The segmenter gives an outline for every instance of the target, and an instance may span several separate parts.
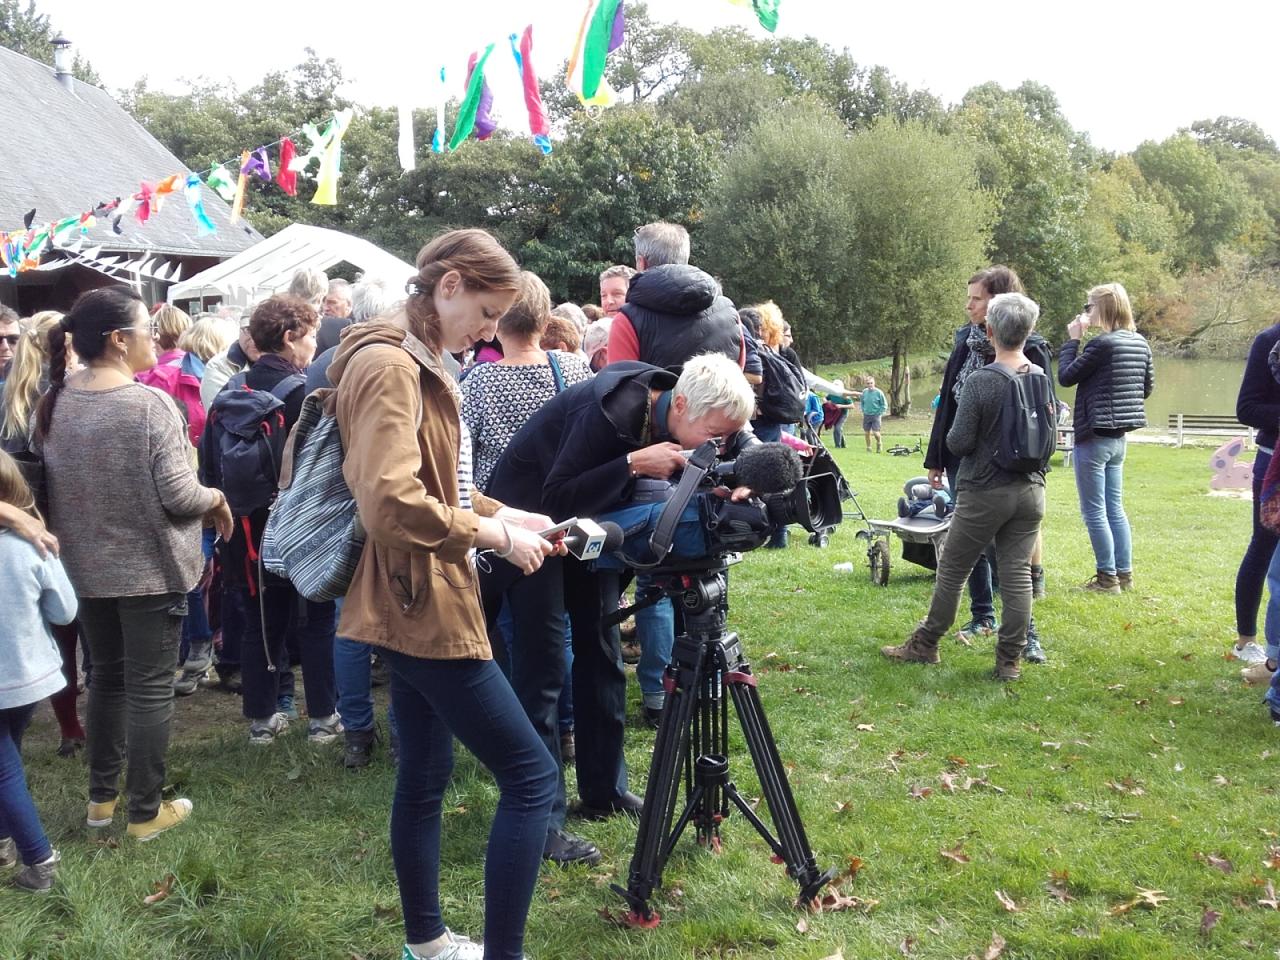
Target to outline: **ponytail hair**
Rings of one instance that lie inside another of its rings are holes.
[[[435,309],[433,297],[437,283],[449,272],[457,271],[467,289],[476,292],[496,291],[518,293],[521,288],[520,270],[514,259],[491,234],[479,229],[461,229],[442,234],[423,247],[416,258],[417,274],[408,284],[409,295],[405,307],[411,333],[435,350],[440,350],[439,318]]]
[[[62,314],[55,311],[42,311],[31,317],[19,340],[3,395],[3,403],[0,409],[0,438],[7,441],[28,440],[30,433],[30,417],[40,397],[41,380],[48,360],[47,333],[59,324]]]
[[[71,335],[71,346],[84,363],[89,364],[103,356],[106,350],[107,335],[116,330],[125,330],[136,325],[139,319],[139,307],[143,305],[141,297],[129,287],[113,286],[94,289],[81,294],[59,324],[50,329],[47,337],[49,358],[49,388],[40,402],[37,414],[37,434],[43,441],[48,435],[57,399],[65,384],[67,361],[67,335]]]

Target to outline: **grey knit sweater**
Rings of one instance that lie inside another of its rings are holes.
[[[999,422],[1008,380],[998,371],[982,368],[971,374],[962,387],[954,422],[946,437],[947,448],[953,453],[962,457],[954,492],[966,489],[988,489],[1014,483],[1045,483],[1044,472],[1020,473],[1005,471],[996,465],[994,459],[1000,435]]]
[[[218,504],[218,492],[200,485],[189,459],[190,448],[182,418],[171,398],[157,389],[133,383],[102,391],[65,388],[58,397],[49,433],[41,445],[46,468],[51,526],[61,543],[61,558],[80,598],[112,598],[190,591],[204,569],[201,545],[202,516]]]

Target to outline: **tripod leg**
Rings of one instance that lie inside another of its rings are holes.
[[[725,676],[746,740],[777,834],[776,844],[756,816],[748,818],[786,864],[788,874],[801,885],[799,903],[807,905],[834,876],[834,869],[820,872],[806,836],[784,768],[760,701],[755,677],[737,652],[737,636],[730,636],[725,650],[733,649],[731,667]],[[741,809],[746,807],[734,788],[729,794]]]
[[[674,676],[674,683],[667,693],[654,748],[627,888],[611,885],[632,907],[630,922],[643,926],[656,925],[657,917],[647,902],[661,882],[662,871],[677,837],[687,824],[693,812],[694,793],[679,822],[679,831],[671,833],[682,773],[687,760],[690,728],[702,683],[702,649],[685,637],[678,637],[669,674]],[[696,798],[702,802],[701,791]]]

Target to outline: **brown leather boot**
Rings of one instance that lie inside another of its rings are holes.
[[[1012,681],[1020,679],[1021,673],[1019,662],[1015,660],[1001,659],[997,661],[995,669],[995,679],[1002,681]]]
[[[1129,571],[1118,571],[1116,575],[1118,584],[1122,592],[1126,592],[1133,589],[1133,574],[1131,570]]]
[[[1116,595],[1121,594],[1121,587],[1118,579],[1115,574],[1099,570],[1094,577],[1082,584],[1082,589],[1088,592]]]
[[[937,643],[924,637],[921,630],[917,629],[905,643],[895,646],[885,646],[880,649],[883,656],[905,662],[914,662],[930,664],[940,664],[940,658]]]

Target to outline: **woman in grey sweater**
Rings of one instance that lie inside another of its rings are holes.
[[[186,595],[202,573],[203,561],[200,540],[201,523],[215,525],[223,536],[230,536],[232,517],[221,492],[200,486],[191,466],[182,418],[170,396],[135,382],[134,375],[155,365],[154,332],[143,301],[127,288],[111,287],[85,292],[50,335],[50,387],[38,409],[37,443],[44,457],[51,515],[65,566],[80,599],[80,622],[95,665],[86,718],[90,788],[87,820],[89,827],[107,826],[114,816],[121,768],[128,757],[129,836],[146,841],[185,819],[192,805],[185,799],[161,803],[173,700],[173,678]],[[68,338],[86,368],[67,378]]]
[[[980,553],[994,540],[1004,610],[996,647],[996,678],[1009,681],[1020,677],[1019,659],[1025,645],[1032,604],[1030,565],[1045,508],[1044,471],[1025,473],[1005,470],[996,463],[996,450],[1001,437],[1000,422],[1009,379],[996,365],[1018,374],[1046,371],[1030,362],[1022,349],[1040,314],[1037,304],[1021,294],[1009,293],[991,298],[985,323],[996,348],[994,362],[969,374],[961,391],[955,419],[945,438],[948,449],[962,457],[956,479],[957,505],[939,562],[928,615],[904,644],[882,648],[883,655],[900,661],[939,663],[938,642],[955,620],[965,582]]]

